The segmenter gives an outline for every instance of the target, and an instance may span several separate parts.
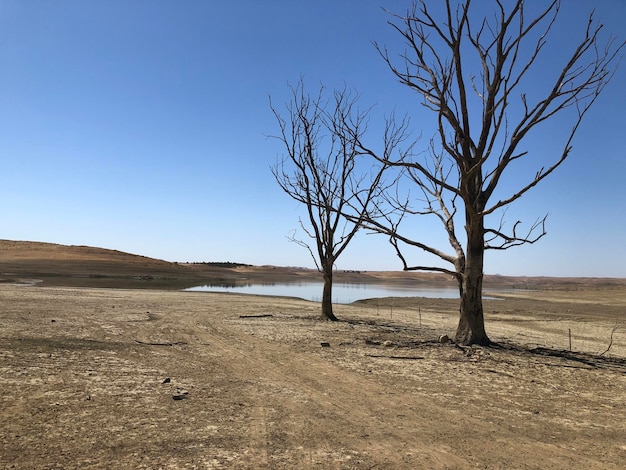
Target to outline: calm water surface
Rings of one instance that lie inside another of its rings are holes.
[[[359,300],[372,298],[395,297],[420,297],[443,298],[459,298],[459,293],[457,288],[444,288],[395,286],[387,284],[341,283],[334,283],[332,299],[334,303],[347,304]],[[289,296],[317,302],[321,301],[323,286],[323,282],[298,282],[294,283],[252,284],[237,286],[212,285],[196,286],[185,290],[189,291],[222,292],[275,296]]]

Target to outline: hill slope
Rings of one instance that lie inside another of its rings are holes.
[[[83,285],[105,287],[176,287],[196,285],[203,280],[221,280],[238,276],[230,269],[204,265],[199,266],[175,263],[109,249],[84,246],[71,246],[40,242],[0,240],[0,278],[6,282],[24,278],[37,279],[47,285]]]
[[[0,240],[0,259],[3,262],[16,262],[28,260],[67,261],[73,260],[92,261],[117,262],[127,264],[144,264],[166,266],[174,264],[166,261],[155,259],[114,250],[86,246],[64,245],[51,243],[22,241]]]

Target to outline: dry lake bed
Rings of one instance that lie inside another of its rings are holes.
[[[407,468],[555,468],[605,469],[625,467],[626,455],[626,288],[512,292],[502,299],[485,301],[487,328],[497,347],[462,348],[438,342],[440,334],[453,334],[457,319],[455,299],[381,299],[334,307],[342,322],[319,321],[319,303],[289,298],[158,290],[19,286],[8,283],[0,285],[0,420],[0,468],[268,468],[396,469]]]

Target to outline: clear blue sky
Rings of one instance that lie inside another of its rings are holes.
[[[419,98],[397,83],[370,43],[375,40],[397,52],[403,47],[399,37],[385,22],[389,19],[380,6],[402,13],[409,2],[385,0],[237,0],[194,1],[146,0],[0,0],[0,238],[98,246],[174,261],[221,261],[313,267],[307,251],[285,239],[297,226],[302,209],[279,189],[268,169],[283,152],[279,142],[265,137],[278,131],[268,105],[268,95],[279,105],[289,99],[288,85],[303,77],[313,91],[321,81],[330,88],[347,85],[361,92],[363,104],[376,104],[374,118],[394,108],[415,113],[414,124],[433,117],[423,112]],[[573,152],[564,166],[511,209],[510,214],[529,222],[549,212],[548,235],[537,244],[487,255],[485,272],[511,275],[626,276],[626,215],[624,199],[626,171],[626,63],[622,66],[588,116],[574,142]],[[622,0],[566,0],[552,44],[563,43],[585,23],[586,13],[593,7],[607,29],[623,39],[626,28],[626,3]],[[362,234],[337,263],[338,269],[398,269],[402,267],[383,237]],[[552,132],[562,124],[557,119],[553,127],[530,139],[527,147],[539,155],[550,152]],[[564,59],[555,47],[547,64]],[[420,263],[419,252],[411,260]]]

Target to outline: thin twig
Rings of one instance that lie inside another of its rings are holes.
[[[611,332],[610,339],[608,346],[603,352],[599,353],[600,356],[602,356],[609,351],[612,346],[613,342],[613,336],[618,327],[617,323],[613,328]]]

